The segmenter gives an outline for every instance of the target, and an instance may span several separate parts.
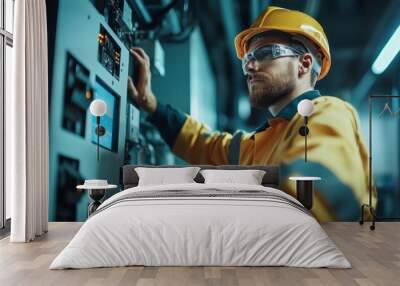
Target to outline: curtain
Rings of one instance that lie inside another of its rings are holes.
[[[14,58],[13,85],[13,93],[6,100],[6,187],[11,188],[11,242],[28,242],[48,231],[48,224],[48,73],[46,13],[45,0],[16,0],[15,4],[14,33],[14,43],[13,54]]]

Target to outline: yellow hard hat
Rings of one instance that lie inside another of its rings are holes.
[[[302,35],[316,45],[318,49],[322,54],[322,65],[318,80],[319,80],[326,76],[331,66],[331,59],[328,40],[321,25],[312,17],[299,11],[285,9],[278,7],[270,6],[264,10],[251,26],[251,27],[239,33],[235,38],[235,42],[236,52],[239,59],[242,59],[248,50],[247,44],[249,39],[250,39],[257,34],[272,30],[276,30],[295,35]]]

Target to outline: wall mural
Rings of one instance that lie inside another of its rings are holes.
[[[322,95],[316,90],[304,92],[301,96],[286,104],[276,115],[266,109],[264,122],[255,130],[232,132],[216,131],[216,127],[222,125],[217,121],[211,127],[195,114],[198,108],[208,119],[218,118],[217,94],[196,98],[194,94],[202,94],[201,90],[210,87],[206,84],[185,83],[191,68],[191,51],[202,43],[192,39],[175,45],[165,43],[164,48],[149,34],[143,35],[138,27],[145,26],[148,21],[146,14],[135,5],[136,1],[120,0],[92,0],[78,1],[60,0],[48,5],[49,16],[50,78],[50,174],[49,219],[61,221],[84,221],[87,217],[88,195],[75,188],[86,179],[106,179],[110,184],[121,185],[121,167],[125,164],[208,164],[279,165],[281,173],[281,188],[295,196],[295,182],[289,180],[289,176],[321,176],[321,181],[315,182],[315,207],[312,212],[321,220],[359,220],[361,204],[368,202],[369,190],[367,130],[368,117],[363,104],[358,110],[349,103],[335,97]],[[377,218],[395,218],[400,216],[399,175],[393,169],[400,161],[398,149],[399,133],[389,131],[398,129],[398,122],[392,122],[383,127],[388,120],[397,120],[400,111],[398,101],[393,101],[376,104],[373,114],[377,124],[373,152],[375,158],[373,204],[377,209]],[[142,46],[150,58],[151,71],[154,76],[152,86],[157,102],[157,109],[150,115],[143,111],[151,106],[135,98],[132,85],[138,87],[145,67],[137,61],[141,51],[131,52],[131,47]],[[106,103],[106,112],[98,119],[89,112],[89,106],[95,99],[100,99]],[[249,99],[252,106],[268,104],[260,101],[260,96],[266,89],[258,88],[249,83]],[[301,100],[313,101],[313,112],[310,116],[299,114],[298,106]],[[97,119],[104,128],[104,135],[97,137]],[[390,153],[394,157],[388,168],[383,167]],[[307,135],[307,163],[305,159],[305,131]],[[245,73],[252,73],[246,62],[243,68]],[[238,130],[244,126],[237,121],[225,116],[237,124]],[[97,145],[99,139],[99,160],[97,160]],[[114,194],[117,190],[107,191],[107,196]],[[396,149],[395,153],[389,151],[385,146]],[[204,74],[192,73],[202,79]],[[299,131],[307,123],[307,130]]]

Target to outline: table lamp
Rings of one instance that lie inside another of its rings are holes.
[[[307,99],[304,99],[299,102],[297,107],[298,113],[304,117],[304,124],[299,130],[300,135],[305,137],[305,162],[307,162],[307,136],[309,132],[309,130],[307,126],[308,122],[308,118],[312,113],[314,108],[313,105],[312,101]]]
[[[97,126],[95,130],[95,132],[97,136],[97,159],[99,162],[99,137],[104,135],[106,130],[105,129],[101,124],[100,126],[100,117],[104,115],[107,111],[107,106],[105,102],[105,101],[98,99],[92,101],[89,107],[90,111],[91,114],[96,117],[96,122]]]

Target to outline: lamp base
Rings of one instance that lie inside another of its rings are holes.
[[[309,130],[308,127],[304,126],[301,126],[299,130],[299,134],[302,136],[305,136],[309,134]]]
[[[372,217],[372,223],[370,227],[370,230],[375,230],[375,226],[376,216],[375,210],[371,205],[367,204],[363,204],[361,207],[361,218],[359,222],[360,225],[363,225],[364,221],[364,209],[367,208],[368,208]]]
[[[296,182],[296,186],[297,198],[304,206],[306,208],[310,211],[313,205],[313,181],[311,180],[297,180]]]
[[[105,194],[105,189],[89,189],[88,195],[92,200],[89,205],[88,208],[88,216],[89,216],[97,210],[97,209],[101,204],[101,200],[104,198]]]
[[[101,136],[103,136],[104,135],[106,131],[104,127],[102,125],[98,125],[95,130],[96,135]]]

